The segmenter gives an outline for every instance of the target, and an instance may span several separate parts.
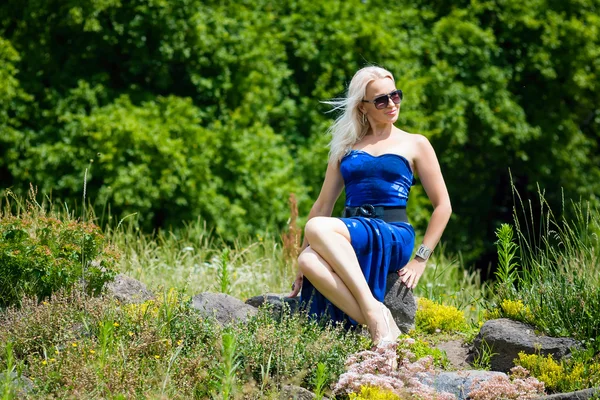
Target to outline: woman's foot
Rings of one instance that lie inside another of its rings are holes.
[[[401,331],[396,324],[392,315],[390,311],[383,303],[379,303],[380,305],[380,311],[384,321],[383,327],[384,327],[383,331],[378,332],[378,335],[374,335],[373,340],[376,347],[378,347],[384,344],[395,343],[402,332]]]

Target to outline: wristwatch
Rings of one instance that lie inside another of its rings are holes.
[[[416,252],[415,256],[416,256],[424,260],[425,261],[429,258],[432,252],[432,250],[423,244],[421,244]]]

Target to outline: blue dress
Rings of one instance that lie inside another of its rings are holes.
[[[414,247],[415,235],[413,227],[408,222],[395,222],[387,223],[378,218],[353,217],[341,219],[346,225],[350,233],[351,242],[366,280],[375,298],[382,302],[385,296],[387,275],[400,269],[408,263]],[[351,150],[340,161],[340,170],[345,184],[346,206],[357,207],[366,204],[377,206],[406,206],[410,190],[414,180],[413,174],[408,160],[400,155],[388,153],[376,157],[362,150]],[[357,324],[319,293],[306,277],[301,292],[301,303],[311,316],[322,318],[342,323],[348,327]]]

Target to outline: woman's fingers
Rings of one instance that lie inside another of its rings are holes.
[[[296,297],[299,293],[302,287],[302,282],[303,278],[298,276],[292,285],[292,290],[290,294],[287,297],[291,298]]]

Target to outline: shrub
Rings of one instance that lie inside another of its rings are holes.
[[[410,362],[415,362],[420,359],[429,356],[432,358],[434,366],[446,369],[449,365],[449,361],[445,352],[435,347],[431,347],[429,343],[420,339],[411,339],[407,340],[401,341],[399,345],[399,349],[408,350],[407,354],[412,354],[409,358]]]
[[[362,386],[360,393],[349,393],[349,400],[400,400],[400,397],[394,393],[390,391],[381,389],[377,387],[367,386]]]
[[[35,296],[40,300],[63,288],[70,288],[83,279],[88,292],[96,294],[100,292],[104,284],[115,276],[117,255],[107,244],[99,228],[92,223],[79,221],[68,218],[60,219],[46,215],[42,209],[29,208],[29,210],[13,216],[8,210],[0,213],[0,308],[16,304],[22,296]]]
[[[481,383],[474,382],[468,395],[468,398],[474,400],[529,400],[538,398],[544,394],[544,384],[532,377],[528,377],[529,372],[521,367],[514,367],[510,372],[509,376],[503,375],[497,375],[488,380]]]
[[[449,333],[459,331],[465,331],[468,327],[463,313],[455,307],[436,303],[426,298],[419,298],[418,303],[418,307],[415,318],[417,331],[418,330],[428,333],[445,332]]]
[[[600,366],[596,360],[590,360],[584,361],[574,358],[567,360],[556,361],[550,353],[546,356],[538,354],[527,354],[520,352],[514,363],[523,367],[530,371],[532,375],[537,378],[545,384],[547,389],[556,392],[568,392],[588,388],[600,384]]]

